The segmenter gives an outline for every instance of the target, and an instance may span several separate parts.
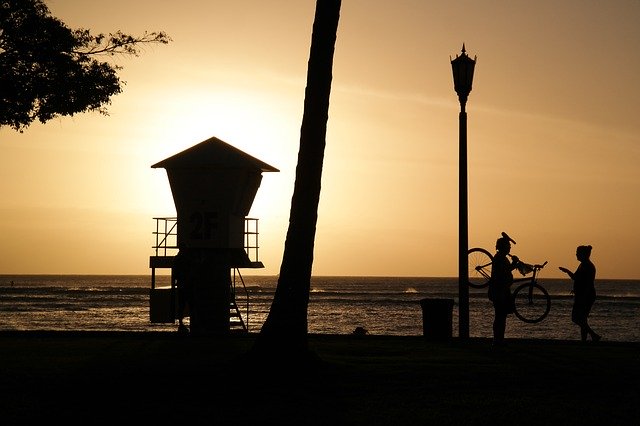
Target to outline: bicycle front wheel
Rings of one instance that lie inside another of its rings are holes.
[[[515,308],[514,315],[525,323],[537,323],[543,320],[549,314],[551,306],[551,299],[547,291],[543,287],[536,283],[524,283],[517,287],[513,295]]]
[[[491,253],[482,248],[472,248],[468,250],[468,270],[469,286],[475,288],[484,288],[488,286],[491,275],[493,257]]]

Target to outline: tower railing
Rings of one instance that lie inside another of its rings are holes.
[[[155,243],[152,248],[155,250],[155,256],[174,256],[178,250],[177,237],[178,239],[177,228],[177,217],[154,217],[156,224],[154,234]],[[252,262],[259,262],[259,231],[258,227],[259,219],[255,218],[246,217],[244,231],[244,248],[249,258]]]
[[[160,256],[175,255],[175,251],[178,249],[177,242],[177,217],[156,217],[152,219],[156,220],[156,230],[152,233],[155,237],[155,245],[151,248],[155,249],[155,255]]]

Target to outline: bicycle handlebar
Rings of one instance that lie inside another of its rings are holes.
[[[533,268],[539,270],[544,268],[548,263],[548,261],[546,261],[542,264],[539,264],[529,265]],[[510,254],[507,255],[512,258],[515,257],[519,259],[518,256]],[[523,261],[522,263],[524,263]]]

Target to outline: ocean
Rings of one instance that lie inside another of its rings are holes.
[[[86,331],[177,331],[177,323],[159,324],[150,322],[149,293],[152,278],[145,275],[0,275],[0,331],[15,330]],[[358,327],[366,328],[368,334],[406,336],[423,335],[423,314],[420,301],[424,299],[453,298],[453,336],[458,336],[458,287],[456,278],[402,277],[331,277],[313,276],[312,281],[308,317],[309,332],[320,334],[351,334]],[[600,280],[596,282],[598,296],[590,317],[590,325],[605,341],[640,342],[640,280]],[[571,281],[567,279],[540,279],[539,283],[552,295],[551,311],[543,321],[534,324],[524,323],[512,315],[508,318],[506,338],[527,338],[579,340],[579,328],[571,322]],[[270,308],[277,282],[277,276],[243,276],[248,295],[248,315],[243,301],[238,303],[250,332],[259,332]],[[469,337],[492,337],[493,308],[486,296],[486,290],[470,288],[469,317]],[[156,276],[156,286],[168,286],[169,276]]]

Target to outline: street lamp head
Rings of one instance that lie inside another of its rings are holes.
[[[476,56],[472,60],[466,53],[465,46],[463,43],[461,54],[451,61],[454,84],[454,88],[458,96],[460,103],[464,105],[472,88],[473,74],[476,61]]]

